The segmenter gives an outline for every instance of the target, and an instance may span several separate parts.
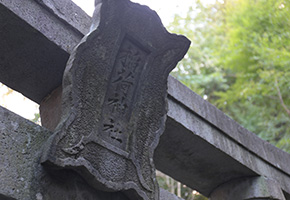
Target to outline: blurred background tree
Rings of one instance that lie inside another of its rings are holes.
[[[290,85],[290,0],[217,0],[211,5],[200,0],[196,0],[193,6],[189,8],[185,17],[176,14],[172,23],[167,27],[170,31],[187,36],[192,41],[191,46],[187,54],[172,74],[176,78],[245,127],[265,140],[290,153],[290,95],[289,91]],[[181,197],[187,200],[207,199],[182,185]],[[178,194],[172,183],[160,175],[159,182],[162,187]]]
[[[168,27],[170,31],[185,35],[192,41],[191,47],[185,58],[172,74],[174,76],[190,88],[226,113],[245,127],[265,140],[290,153],[290,96],[289,92],[290,86],[290,6],[290,0],[221,0],[211,4],[206,4],[198,0],[188,11],[186,17],[175,15],[174,21]]]
[[[167,190],[173,194],[178,195],[176,196],[180,197],[185,200],[207,200],[207,198],[203,196],[196,191],[189,188],[185,185],[184,185],[168,176],[159,171],[157,171],[157,179],[160,187],[166,190]]]

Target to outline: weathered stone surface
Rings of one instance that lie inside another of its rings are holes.
[[[88,24],[92,23],[91,22],[91,18],[87,15],[83,13],[80,17],[79,14],[81,9],[74,4],[71,0],[33,0],[43,6],[44,10],[47,10],[52,13],[60,19],[65,23],[67,23],[73,27],[74,27],[75,31],[85,35],[86,34],[88,33]]]
[[[120,192],[106,192],[96,190],[87,184],[85,180],[76,173],[68,170],[54,171],[54,173],[50,173],[43,168],[40,163],[40,158],[42,151],[42,147],[52,133],[44,128],[33,123],[17,115],[2,107],[0,107],[0,190],[0,199],[3,200],[129,200],[126,196]],[[161,200],[177,200],[176,196],[169,194],[166,191],[160,190]]]
[[[48,146],[44,154],[43,159],[46,166],[52,165],[72,169],[80,173],[92,185],[96,188],[112,191],[125,191],[131,199],[159,199],[159,191],[155,175],[155,170],[153,162],[153,153],[164,130],[166,115],[167,79],[170,72],[186,53],[190,43],[185,37],[169,34],[163,26],[157,14],[147,7],[124,0],[104,0],[95,12],[95,21],[93,31],[82,40],[70,57],[64,74],[62,100],[62,117],[54,135],[49,139]]]
[[[0,200],[7,200],[13,199],[20,200],[30,200],[34,199],[39,200],[113,200],[117,199],[122,200],[129,200],[122,193],[108,193],[96,190],[92,188],[76,173],[69,171],[60,171],[55,174],[49,174],[43,168],[40,163],[40,158],[42,151],[42,147],[52,132],[49,131],[27,120],[26,120],[0,106],[0,192]]]
[[[243,127],[224,113],[185,86],[178,81],[172,77],[169,77],[168,83],[168,90],[169,96],[174,102],[178,102],[187,109],[204,120],[204,122],[209,124],[214,127],[218,129],[227,137],[234,141],[238,144],[246,148],[250,153],[255,154],[259,157],[267,162],[274,167],[283,171],[290,176],[290,168],[288,167],[290,163],[290,154],[287,153],[275,147],[269,143],[263,140],[253,133]],[[183,124],[188,127],[191,126],[189,119]]]
[[[39,160],[41,153],[41,147],[46,139],[51,135],[50,132],[43,129],[39,126],[34,125],[32,122],[29,122],[1,107],[0,108],[0,178],[0,195],[14,199],[31,199],[30,194],[32,183],[35,178],[34,169],[40,167]]]
[[[169,89],[169,110],[165,132],[162,136],[154,157],[156,168],[162,171],[189,186],[208,196],[218,186],[235,178],[254,175],[263,175],[275,180],[280,183],[287,200],[290,200],[290,178],[289,173],[290,155],[263,141],[242,127],[206,101],[170,76],[168,85]],[[15,83],[14,87],[31,99],[42,99],[49,94],[52,88],[59,86],[62,75],[56,75],[64,69],[66,61],[73,48],[81,39],[84,35],[76,34],[73,27],[66,25],[50,12],[46,12],[43,5],[42,10],[33,0],[22,1],[0,0],[1,14],[5,12],[8,16],[0,24],[2,30],[15,29],[4,37],[0,37],[1,47],[5,46],[0,62],[0,68],[5,66],[5,59],[9,58],[13,64],[13,70],[0,73],[0,75],[10,77],[10,83]],[[24,57],[20,52],[13,55],[12,59],[8,50],[10,44],[24,43],[26,38],[20,35],[32,34],[40,40],[31,40],[28,45],[16,47],[33,53],[31,57],[25,54],[30,59],[18,59]],[[18,23],[15,27],[4,22],[15,19],[16,14]],[[86,18],[84,12],[78,10],[77,15],[81,18]],[[36,69],[29,73],[24,73],[23,70],[29,70]],[[87,28],[91,22],[84,22]],[[30,94],[25,92],[30,87]],[[22,6],[12,6],[17,3]],[[43,81],[48,78],[49,82]],[[43,55],[37,52],[44,52]],[[46,23],[50,27],[45,27]],[[50,70],[50,74],[45,70]],[[7,39],[4,43],[3,38]]]
[[[169,111],[164,134],[161,136],[159,145],[156,149],[154,156],[154,161],[157,169],[179,181],[191,188],[195,189],[204,195],[209,196],[212,191],[217,187],[222,184],[233,179],[248,176],[256,176],[257,174],[248,167],[242,164],[237,160],[230,156],[220,149],[216,147],[203,138],[207,135],[217,139],[214,141],[227,141],[223,134],[188,111],[182,112],[182,107],[173,103],[172,101],[169,101]],[[230,141],[224,148],[230,148],[229,151],[232,151],[232,154],[236,154],[244,156],[242,161],[254,159],[251,155],[248,155],[246,150],[241,149],[236,145]],[[191,121],[191,125],[193,130],[185,128],[182,123],[186,120]],[[171,111],[178,114],[177,118],[173,118]],[[173,121],[179,119],[182,121]]]
[[[252,133],[243,128],[237,123],[219,110],[186,87],[179,82],[170,77],[168,83],[168,100],[168,116],[166,124],[166,129],[155,152],[154,158],[157,169],[167,174],[186,185],[197,190],[208,197],[215,188],[227,182],[238,178],[261,175],[277,181],[285,193],[290,193],[290,178],[288,170],[290,155],[262,140]]]
[[[281,189],[280,185],[276,182],[267,178],[263,177],[251,177],[247,178],[244,178],[230,181],[220,186],[214,190],[210,197],[211,200],[234,200],[232,199],[239,200],[256,200],[260,199],[267,200],[285,200],[285,198]]]
[[[90,18],[85,14],[69,0],[55,1],[55,5],[52,1],[46,6],[49,0],[45,0],[42,5],[33,0],[18,1],[16,0],[0,0],[0,50],[1,54],[0,59],[0,81],[13,89],[20,92],[34,101],[38,103],[52,91],[61,84],[65,65],[69,56],[66,52],[71,52],[74,47],[78,44],[84,33],[88,32],[90,24]],[[51,13],[61,13],[66,15],[61,18],[57,15]],[[71,10],[65,10],[68,5],[74,8]],[[65,7],[57,6],[64,3]],[[53,12],[52,7],[58,7]],[[54,44],[49,41],[55,40]],[[73,28],[73,25],[78,28]]]

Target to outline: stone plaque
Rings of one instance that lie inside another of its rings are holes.
[[[155,169],[153,161],[153,154],[165,125],[167,109],[167,80],[169,73],[183,57],[188,50],[190,42],[184,37],[168,33],[163,26],[157,14],[145,6],[133,3],[127,0],[104,0],[97,3],[92,30],[80,43],[72,54],[67,64],[63,80],[62,107],[62,115],[61,120],[53,136],[48,141],[42,159],[44,165],[53,168],[66,168],[75,170],[85,178],[93,187],[107,191],[122,191],[131,199],[142,199],[159,200],[159,190],[155,175]]]

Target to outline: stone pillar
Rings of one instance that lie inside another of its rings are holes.
[[[220,186],[214,190],[210,196],[210,200],[286,200],[279,183],[276,182],[265,177],[250,177],[248,178],[236,179],[226,183]]]

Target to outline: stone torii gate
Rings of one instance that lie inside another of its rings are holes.
[[[52,133],[59,121],[59,113],[62,90],[61,85],[63,73],[67,61],[74,48],[89,31],[91,20],[86,14],[69,0],[58,1],[54,0],[0,0],[0,81],[40,104],[42,127],[36,125],[3,108],[0,109],[0,199],[87,199],[127,199],[129,194],[118,191],[106,191],[97,189],[93,184],[87,184],[87,177],[70,170],[48,171],[42,167],[40,158],[43,154],[42,148]],[[168,77],[168,110],[165,130],[154,153],[154,162],[157,169],[214,200],[227,199],[231,200],[266,199],[290,200],[290,155],[267,143],[241,126],[173,78]],[[176,199],[178,198],[160,189],[160,199]]]

